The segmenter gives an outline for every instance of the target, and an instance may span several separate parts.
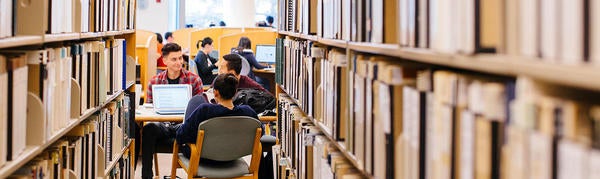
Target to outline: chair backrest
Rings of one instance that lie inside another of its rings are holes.
[[[188,71],[189,71],[197,75],[198,75],[198,71],[196,62],[192,59],[188,61]]]
[[[246,58],[241,55],[240,56],[242,59],[242,68],[240,72],[240,76],[241,75],[247,76],[250,73],[251,67],[249,64],[249,63]]]
[[[261,122],[254,118],[246,116],[228,116],[226,117],[218,117],[207,120],[199,124],[198,130],[204,130],[204,138],[201,153],[201,157],[204,158],[219,161],[229,161],[241,158],[241,157],[252,154],[256,135],[256,130],[261,127]]]

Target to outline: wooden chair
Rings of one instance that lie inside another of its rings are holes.
[[[262,147],[260,142],[261,132],[261,122],[256,119],[245,116],[231,116],[227,117],[218,117],[210,119],[199,124],[197,140],[195,144],[187,144],[190,148],[191,154],[190,159],[179,153],[179,146],[176,141],[173,146],[173,157],[171,174],[171,178],[176,178],[176,169],[180,167],[184,168],[189,178],[216,178],[257,179],[260,160],[262,156]],[[252,154],[250,165],[247,164],[242,157]]]

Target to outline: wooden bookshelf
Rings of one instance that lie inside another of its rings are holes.
[[[108,176],[113,168],[115,167],[118,162],[118,161],[128,149],[129,151],[132,143],[132,140],[130,140],[127,144],[123,146],[123,147],[117,155],[118,156],[114,156],[112,160],[103,172],[104,172],[104,176]]]
[[[102,37],[104,36],[104,32],[83,32],[85,33],[80,33],[80,38],[95,38]]]
[[[346,150],[344,142],[335,140],[335,139],[331,133],[330,129],[325,126],[321,123],[317,121],[311,116],[310,116],[303,110],[301,110],[304,115],[308,116],[308,117],[313,124],[325,135],[328,140],[336,146],[336,147],[355,168],[359,170],[362,175],[367,178],[374,178],[374,177],[368,174],[363,168],[359,166],[356,158],[353,154]],[[296,99],[294,97],[288,96],[292,101],[296,105],[300,106],[301,103]],[[278,85],[282,92],[286,94],[289,94],[286,89],[282,86]]]
[[[55,42],[62,41],[75,40],[80,38],[80,33],[62,33],[60,34],[45,34],[44,37],[44,42],[48,43],[49,42]]]
[[[434,52],[426,49],[404,48],[397,46],[399,45],[350,42],[348,47],[355,51],[395,57],[402,59],[431,64],[475,71],[486,73],[509,76],[517,76],[524,75],[548,82],[563,85],[594,90],[600,90],[600,83],[596,80],[600,78],[600,67],[589,66],[574,66],[554,64],[544,62],[539,58],[535,58],[519,56],[513,56],[498,54],[478,54],[474,55],[452,54],[443,54]]]
[[[64,128],[60,130],[55,134],[47,141],[43,144],[39,146],[27,146],[25,150],[17,159],[7,162],[0,170],[0,178],[5,178],[9,176],[18,169],[25,164],[40,154],[49,147],[82,122],[102,108],[107,104],[111,102],[123,93],[122,89],[120,92],[114,94],[108,98],[106,102],[94,108],[86,110],[79,118],[75,119],[71,119],[71,123]]]
[[[340,48],[346,48],[348,47],[348,43],[347,41],[335,39],[319,38],[317,42],[325,45],[332,46]]]
[[[315,35],[309,35],[298,33],[282,31],[278,31],[279,34],[290,36],[294,37],[299,38],[305,39],[313,41],[318,41],[318,37]]]
[[[407,48],[401,47],[396,44],[385,44],[358,42],[350,42],[342,40],[318,38],[317,42],[326,45],[342,48],[348,48],[354,51],[358,52],[395,57],[399,60],[406,60],[434,65],[467,70],[491,74],[506,76],[519,76],[523,75],[547,82],[563,85],[592,90],[600,90],[600,84],[597,79],[600,79],[600,67],[589,66],[573,66],[547,63],[538,58],[518,56],[512,56],[500,54],[477,54],[473,55],[459,54],[448,54],[440,53],[427,49]],[[281,34],[314,41],[314,36],[309,38],[305,37],[300,34],[280,31]]]
[[[104,36],[112,36],[121,35],[122,33],[122,31],[110,31],[106,32],[103,33],[105,33]]]
[[[127,29],[129,30],[120,31],[123,33],[121,33],[122,35],[135,33],[135,30]]]
[[[41,36],[14,36],[16,37],[12,37],[4,38],[0,39],[0,48],[6,48],[22,46],[33,45],[37,44],[41,44],[42,42],[43,41]]]

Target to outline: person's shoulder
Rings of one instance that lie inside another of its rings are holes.
[[[239,79],[240,82],[243,81],[245,82],[249,80],[253,80],[252,79],[245,75],[240,75],[240,81]]]
[[[198,78],[200,77],[196,74],[190,71],[188,71],[184,69],[182,69],[182,73],[184,74],[189,78]]]
[[[256,115],[256,113],[250,106],[246,105],[240,105],[238,106],[237,106],[239,110],[240,110],[247,114]]]
[[[160,80],[164,78],[167,72],[166,70],[157,74],[152,77],[150,82],[152,83],[156,83],[160,81]]]

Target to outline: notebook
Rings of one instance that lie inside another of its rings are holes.
[[[255,57],[258,62],[261,63],[275,64],[275,49],[276,51],[275,45],[256,45],[256,55]]]
[[[152,89],[154,108],[155,112],[159,114],[184,114],[188,103],[191,98],[191,86],[188,84],[170,84],[168,85],[153,85]]]

